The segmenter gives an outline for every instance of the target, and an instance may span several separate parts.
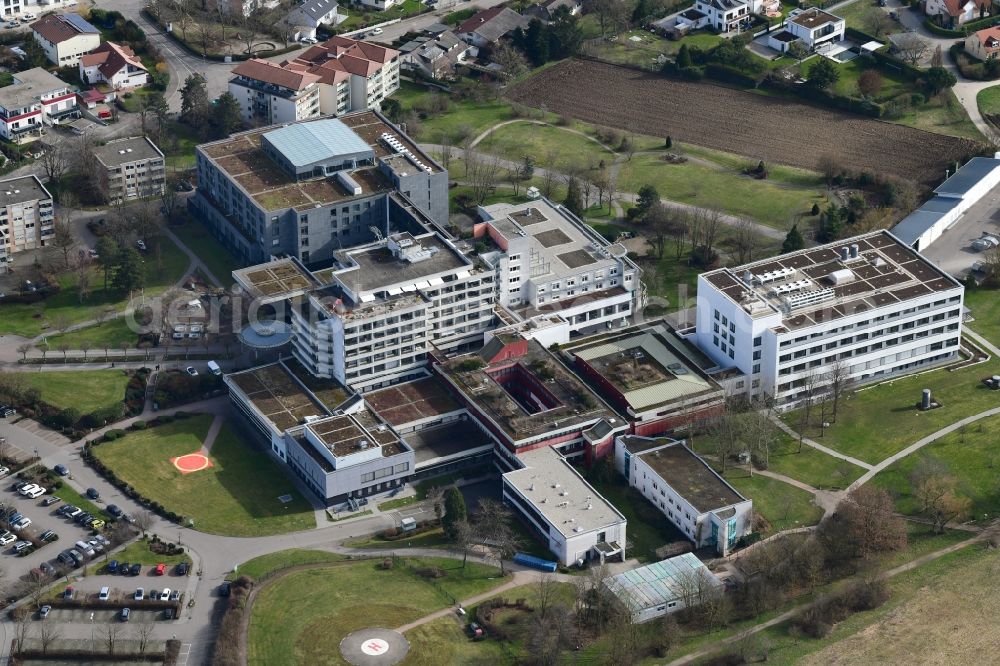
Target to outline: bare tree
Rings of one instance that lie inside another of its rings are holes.
[[[133,635],[140,655],[144,655],[149,645],[155,626],[153,622],[147,621],[133,625]]]
[[[70,266],[70,254],[76,243],[71,227],[66,221],[61,220],[57,220],[53,226],[53,235],[50,244],[60,249],[62,253],[64,267],[68,269]]]
[[[246,46],[247,54],[253,55],[253,47],[257,40],[259,22],[257,10],[245,15],[237,11],[236,21],[239,29],[239,34]]]
[[[26,356],[29,351],[31,351],[32,347],[31,343],[23,343],[17,347],[17,351],[22,355],[22,360],[26,360]]]
[[[769,410],[760,411],[752,410],[741,416],[740,437],[753,457],[759,461],[765,470],[769,465],[769,457],[771,448],[777,438],[777,430],[770,418]],[[749,467],[753,468],[752,462]]]
[[[62,143],[59,143],[48,147],[44,150],[40,159],[49,187],[58,192],[61,188],[61,179],[69,167],[69,161]]]
[[[898,34],[892,41],[892,49],[896,53],[904,60],[915,66],[927,53],[930,49],[930,44],[916,32],[910,32]]]
[[[499,66],[499,78],[502,83],[506,84],[521,76],[527,72],[529,68],[528,63],[523,53],[508,41],[504,40],[496,44],[492,49],[492,59],[495,64]]]
[[[123,625],[115,620],[112,620],[104,625],[102,636],[108,655],[114,655],[119,641],[121,637]]]
[[[836,422],[838,414],[840,400],[846,390],[848,390],[851,380],[849,375],[850,371],[850,366],[843,359],[839,359],[831,365],[827,374],[826,381],[829,387],[830,394],[832,401],[832,413],[831,420]]]
[[[134,524],[142,533],[144,537],[145,537],[148,530],[153,524],[155,517],[149,510],[139,510],[132,515]]]
[[[553,577],[540,574],[535,585],[535,609],[539,619],[544,621],[548,612],[558,599],[558,588],[559,584]]]
[[[30,613],[24,612],[18,620],[14,624],[14,636],[17,644],[16,651],[18,653],[26,649],[26,643],[31,636],[33,627]]]
[[[909,477],[913,496],[919,502],[921,514],[932,521],[934,532],[941,534],[948,522],[961,516],[968,515],[971,509],[971,500],[957,492],[958,480],[948,472],[947,466],[937,459],[925,454]]]
[[[196,39],[201,46],[203,57],[207,58],[209,46],[216,40],[215,24],[209,20],[201,20],[194,25]]]
[[[753,220],[741,216],[732,227],[733,234],[726,243],[735,264],[744,264],[753,261],[754,254],[758,247],[758,238]]]
[[[488,196],[495,191],[499,176],[501,160],[499,156],[482,154],[468,147],[465,152],[466,178],[472,188],[474,199],[477,205],[482,205]]]
[[[60,625],[53,622],[42,622],[39,627],[39,640],[41,647],[42,653],[46,654],[50,646],[61,637]]]
[[[91,293],[91,274],[85,267],[81,267],[75,274],[74,278],[76,283],[78,300],[81,304],[88,298]]]
[[[898,550],[906,547],[907,537],[905,521],[895,511],[892,499],[886,490],[867,484],[852,490],[837,506],[834,514],[823,521],[818,530],[819,537],[825,544],[828,555],[834,558],[847,559],[859,557],[867,559],[879,553]]]
[[[801,454],[805,432],[811,424],[812,409],[818,384],[818,378],[814,370],[810,369],[801,379],[802,385],[802,390],[799,395],[802,397],[802,405],[799,411],[799,421],[798,426],[799,440],[799,444],[797,452]]]
[[[462,554],[462,563],[464,569],[466,565],[468,556],[479,542],[477,533],[472,524],[465,520],[457,522],[452,525],[452,543],[456,551]]]
[[[571,610],[562,604],[554,604],[548,610],[545,617],[538,615],[534,616],[526,641],[529,651],[532,656],[531,662],[540,666],[554,666],[559,663],[561,654],[567,649],[577,645],[577,631]]]
[[[870,7],[863,15],[864,26],[873,37],[878,38],[889,31],[892,27],[893,23],[887,12],[878,7]]]
[[[521,545],[522,541],[520,536],[514,530],[511,525],[513,518],[511,510],[499,501],[488,499],[483,499],[479,502],[475,525],[484,542],[489,545],[501,569],[501,575],[506,575],[504,560],[514,554]]]

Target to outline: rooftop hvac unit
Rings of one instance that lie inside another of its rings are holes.
[[[830,282],[835,285],[840,285],[855,280],[855,274],[850,269],[846,269],[841,269],[831,272],[827,277]]]
[[[792,295],[785,298],[784,302],[789,310],[793,310],[829,300],[833,299],[835,296],[834,290],[830,288],[815,290]]]
[[[809,280],[804,279],[778,285],[777,285],[769,291],[769,295],[776,296],[803,290],[808,287],[812,286],[812,282]]]
[[[793,275],[797,269],[786,267],[753,276],[762,284],[764,284],[785,278]]]

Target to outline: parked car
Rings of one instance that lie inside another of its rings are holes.
[[[319,43],[317,39],[313,37],[304,37],[299,40],[301,44],[314,44]]]
[[[0,536],[0,546],[5,546],[10,544],[16,541],[17,537],[12,533],[8,531],[4,531]]]
[[[109,547],[111,544],[110,540],[102,534],[98,534],[93,538],[105,547]]]
[[[108,563],[106,567],[107,573],[113,575],[117,573],[119,564],[117,560],[113,560]]]
[[[187,575],[188,571],[188,564],[185,562],[181,562],[176,566],[175,571],[176,575],[181,575],[179,576]]]
[[[81,566],[85,560],[83,554],[75,549],[69,551],[70,558],[72,558],[75,566]]]
[[[58,538],[57,534],[52,530],[46,530],[38,537],[43,541],[53,541]]]
[[[70,473],[66,466],[61,464],[57,464],[53,468],[55,472],[62,476],[66,476]]]
[[[140,239],[136,241],[136,245],[137,249],[143,252],[145,252],[147,248],[146,245],[142,239]]]
[[[96,489],[92,488],[87,488],[86,493],[87,498],[92,500],[96,500],[100,499],[100,494]]]
[[[124,561],[118,564],[117,573],[121,575],[128,575],[130,566],[131,565],[127,562]]]
[[[179,601],[181,592],[179,591],[181,590],[173,590],[173,591],[170,595],[169,600],[172,601]]]
[[[148,595],[148,599],[153,600],[158,600],[159,596],[159,590],[155,588],[154,588],[150,590]]]
[[[99,593],[99,600],[106,601],[108,600],[110,595],[110,591],[109,587],[104,586],[106,587],[102,587]]]
[[[29,499],[36,499],[43,495],[47,492],[44,488],[37,486],[27,492],[23,494]]]
[[[80,552],[84,554],[88,557],[94,557],[96,553],[95,551],[87,542],[80,540],[75,543],[75,549]]]
[[[185,370],[186,373],[191,376],[198,376],[198,371],[192,366],[188,366]]]
[[[104,546],[100,542],[95,539],[87,540],[88,545],[97,553],[100,553],[104,551]]]
[[[467,632],[472,640],[477,641],[485,639],[485,634],[482,628],[478,623],[474,622],[470,622],[467,627]]]
[[[56,496],[49,496],[42,502],[42,506],[47,507],[61,501],[61,498]]]
[[[46,619],[49,615],[52,609],[51,605],[43,605],[39,610],[39,619]]]
[[[160,563],[156,565],[155,571],[155,575],[160,576],[164,575],[165,571],[165,565],[162,563]]]
[[[170,598],[171,592],[170,588],[164,588],[161,593],[160,596],[160,600],[163,601],[168,601]]]
[[[51,577],[55,577],[57,573],[56,569],[51,563],[43,561],[39,567],[46,575]]]
[[[98,530],[104,527],[106,523],[103,519],[95,518],[88,523],[91,528],[95,530]]]
[[[372,29],[371,34],[377,36],[377,35],[381,35],[383,32],[382,28],[378,27],[376,27]]]
[[[70,554],[68,550],[62,552],[57,556],[57,560],[61,563],[71,567],[74,563],[74,560]]]
[[[16,414],[16,411],[13,407],[4,405],[0,410],[0,417],[8,418]]]
[[[10,473],[10,469],[8,467],[4,466],[0,466],[0,477],[5,476]]]
[[[125,513],[116,505],[112,504],[107,506],[105,510],[112,518],[117,519],[121,517]]]
[[[62,599],[73,599],[75,592],[73,587],[69,585],[64,591],[62,595]]]
[[[34,13],[30,12],[25,12],[21,14],[20,19],[25,22],[29,21],[33,21],[37,19],[37,17]]]
[[[31,525],[32,523],[31,519],[26,517],[22,517],[21,519],[11,524],[11,527],[18,530],[21,530]]]
[[[83,514],[83,510],[73,505],[67,505],[68,507],[65,513],[66,516],[70,518],[75,518]]]
[[[14,544],[13,551],[15,554],[20,555],[33,547],[33,545],[30,541],[22,540]]]
[[[133,596],[134,600],[143,600],[144,598],[144,588],[140,587],[141,588],[137,588]]]
[[[23,496],[27,497],[32,492],[40,488],[37,484],[30,483],[18,489],[18,493]]]
[[[135,576],[139,575],[141,572],[141,564],[137,563],[132,564],[129,570],[130,575]]]
[[[122,622],[128,622],[130,617],[130,609],[126,607],[121,609],[120,618]]]

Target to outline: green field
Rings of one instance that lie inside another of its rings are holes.
[[[457,100],[448,97],[450,103],[448,112],[434,114],[425,119],[420,119],[420,131],[415,134],[416,138],[423,143],[454,143],[460,133],[472,138],[491,126],[512,118],[510,105],[506,102],[495,100],[479,102],[472,100]],[[398,100],[404,110],[411,110],[414,104],[429,97],[426,88],[404,81],[393,97]]]
[[[753,500],[754,510],[762,515],[772,526],[770,533],[812,525],[819,522],[823,515],[823,510],[812,502],[813,498],[811,494],[781,481],[756,474],[750,478],[747,471],[736,468],[729,468],[725,475],[726,480],[743,496]]]
[[[217,279],[226,287],[232,284],[232,272],[243,267],[242,263],[217,240],[213,237],[208,229],[199,221],[191,219],[184,224],[170,227],[170,230],[191,250],[198,255]]]
[[[372,561],[333,565],[290,573],[260,590],[251,611],[248,641],[248,663],[254,665],[289,664],[342,664],[338,647],[342,638],[352,631],[370,627],[395,628],[437,610],[495,587],[501,583],[497,568],[471,563],[463,570],[461,561],[436,558],[406,558],[405,563],[398,562],[389,570],[382,570]],[[435,580],[433,586],[409,568],[435,567],[445,570],[446,576]]]
[[[858,81],[862,72],[873,67],[866,66],[859,58],[849,62],[837,64],[836,68],[840,75],[838,81],[832,86],[831,91],[845,96],[860,97],[860,93],[858,89]],[[891,75],[882,70],[878,70],[882,77],[882,88],[874,97],[875,101],[880,102],[886,101],[910,90],[911,85],[900,77]],[[817,57],[805,64],[806,71],[812,63],[817,62]]]
[[[1000,345],[1000,291],[988,289],[975,289],[965,291],[964,304],[970,308],[974,321],[967,326],[997,345]]]
[[[923,437],[965,417],[979,413],[998,405],[998,395],[982,385],[980,378],[1000,373],[1000,364],[995,361],[955,371],[940,370],[916,376],[905,377],[860,391],[842,400],[838,417],[820,440],[818,428],[809,428],[806,434],[833,449],[874,465]],[[931,389],[933,396],[944,406],[927,412],[921,412],[915,408],[925,387]],[[799,411],[783,415],[783,420],[793,428],[798,428]]]
[[[759,180],[713,163],[692,159],[682,164],[670,164],[656,154],[641,154],[621,165],[618,186],[621,191],[636,192],[644,185],[653,185],[662,198],[750,217],[763,224],[779,229],[788,229],[803,216],[808,215],[814,203],[824,206],[826,199],[825,190],[816,179],[815,186],[805,186],[798,183],[782,182],[777,174],[765,180]]]
[[[83,414],[122,403],[125,397],[125,390],[129,377],[122,370],[97,370],[87,371],[26,372],[22,374],[27,384],[39,390],[43,401],[61,408],[76,408]]]
[[[280,570],[302,565],[327,563],[345,560],[345,556],[334,553],[323,551],[300,549],[292,549],[268,554],[247,561],[239,565],[236,572],[230,575],[231,580],[244,575],[256,580]]]
[[[707,51],[719,45],[725,38],[706,32],[698,32],[685,36],[682,40],[676,41],[661,37],[646,30],[636,29],[616,35],[614,41],[603,39],[597,39],[587,42],[584,48],[584,52],[605,61],[619,64],[637,66],[657,70],[661,67],[657,57],[663,55],[675,55],[684,43],[690,48],[699,48]],[[637,37],[639,41],[632,40]]]
[[[956,96],[953,90],[947,90],[936,97],[904,113],[902,117],[891,121],[903,125],[932,132],[967,138],[987,144],[987,140],[971,120]]]
[[[780,432],[776,443],[772,446],[768,464],[768,469],[803,482],[817,489],[843,489],[863,474],[865,470],[858,466],[831,456],[804,444],[799,452],[798,440]]]
[[[71,271],[58,276],[61,291],[36,304],[0,304],[0,334],[12,334],[31,338],[47,332],[53,334],[58,332],[50,328],[62,319],[69,325],[97,318],[102,309],[122,310],[126,305],[128,295],[104,288],[102,272],[95,267],[89,270],[91,293],[81,303],[76,285],[76,273]],[[164,292],[185,274],[190,260],[173,242],[166,239],[150,239],[149,244],[150,250],[145,255],[147,273],[145,295],[148,298]],[[160,258],[158,263],[156,245],[158,241],[160,249]]]
[[[1000,85],[987,88],[980,91],[977,95],[977,104],[982,115],[995,115],[1000,114]]]
[[[498,155],[514,162],[522,162],[525,156],[531,156],[537,166],[552,167],[563,172],[597,169],[602,160],[609,167],[617,155],[603,147],[597,141],[560,127],[523,122],[504,126],[494,131],[477,146],[477,150]]]
[[[912,494],[910,475],[920,464],[923,457],[927,456],[943,464],[948,473],[958,480],[958,491],[972,501],[969,514],[956,518],[959,522],[971,519],[985,521],[1000,517],[1000,485],[997,480],[1000,467],[1000,452],[996,445],[996,434],[1000,425],[1000,418],[994,416],[969,425],[940,439],[892,465],[875,477],[874,483],[889,490],[897,500],[897,507],[904,514],[916,514],[921,510],[918,501]]]
[[[105,349],[115,350],[121,348],[122,343],[127,343],[130,347],[134,347],[138,341],[138,333],[132,330],[132,324],[133,318],[129,315],[108,320],[104,322],[62,334],[47,337],[50,352],[55,358],[59,356],[58,347],[64,344],[73,350],[82,349],[82,345],[89,345],[88,357],[101,357]]]
[[[195,529],[205,532],[234,536],[260,536],[315,528],[315,516],[309,503],[303,499],[286,473],[263,452],[245,443],[228,424],[224,424],[209,456],[214,467],[184,476],[169,461],[173,457],[198,452],[212,420],[212,415],[203,415],[129,434],[124,438],[100,445],[93,449],[95,455],[147,498],[160,503],[168,509],[193,520]],[[287,494],[294,496],[292,501],[284,505],[277,497]]]

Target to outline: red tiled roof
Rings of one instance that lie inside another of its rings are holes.
[[[81,66],[88,67],[98,65],[98,69],[105,78],[109,80],[122,69],[129,65],[144,70],[146,69],[131,48],[110,42],[105,42],[95,49],[81,57]]]
[[[233,74],[294,90],[301,90],[318,81],[320,78],[308,72],[290,70],[266,60],[253,58],[242,62],[232,70]]]
[[[478,27],[499,15],[505,7],[502,5],[496,5],[496,6],[486,9],[475,14],[467,19],[458,26],[456,32],[460,34],[474,32]]]
[[[957,16],[961,14],[965,5],[967,4],[969,0],[943,0],[946,8],[950,16]],[[992,0],[972,0],[974,3],[977,11],[984,7],[989,7]]]
[[[320,77],[322,83],[330,85],[343,81],[351,74],[368,78],[377,73],[382,66],[391,61],[399,55],[398,51],[366,42],[336,36],[323,43],[310,47],[293,60],[283,62],[281,67],[294,71],[307,71]]]
[[[988,43],[992,40],[1000,40],[1000,27],[991,27],[976,32],[974,35],[980,42],[985,50],[990,52],[998,50],[999,46],[992,46]]]

